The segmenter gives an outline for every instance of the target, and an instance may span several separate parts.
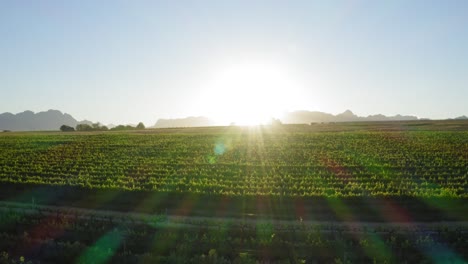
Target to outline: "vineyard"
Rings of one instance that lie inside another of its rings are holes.
[[[246,263],[264,260],[287,263],[314,262],[360,263],[386,260],[390,263],[406,261],[410,263],[439,259],[461,261],[467,258],[464,248],[468,247],[465,225],[452,228],[442,225],[421,232],[418,222],[454,221],[463,223],[468,220],[468,131],[467,124],[411,123],[355,124],[320,124],[303,126],[221,127],[216,128],[164,129],[122,132],[71,132],[3,133],[0,138],[0,200],[25,204],[23,209],[3,209],[0,219],[0,263],[19,263],[18,257],[24,255],[34,261],[51,252],[50,262],[90,261],[85,259],[92,255],[95,263],[116,262],[230,263]],[[60,210],[50,213],[36,209],[40,205],[85,208],[98,211],[114,211],[162,216],[156,222],[68,214]],[[357,223],[367,221],[380,223],[384,226],[368,229],[365,225],[341,225],[327,228],[314,222]],[[409,229],[385,226],[392,222],[415,224]],[[214,223],[193,223],[194,217],[210,217]],[[120,242],[99,248],[99,241],[115,240]],[[187,217],[181,223],[164,217],[175,216]],[[38,224],[44,226],[44,232],[33,231]],[[426,252],[441,251],[441,255],[433,256]],[[160,240],[169,241],[164,244],[154,242]]]
[[[228,196],[294,196],[309,197],[313,196],[340,197],[404,196],[421,197],[456,197],[467,198],[468,162],[468,132],[412,131],[407,132],[289,133],[282,131],[228,131],[218,134],[94,134],[14,135],[0,137],[0,183],[39,184],[133,191],[139,190],[172,193],[218,194]]]

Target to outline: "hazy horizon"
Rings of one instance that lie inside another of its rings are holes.
[[[429,119],[423,116],[410,115],[398,113],[391,115],[387,115],[380,113],[372,113],[368,115],[359,115],[350,109],[346,109],[345,111],[338,113],[330,113],[317,110],[295,109],[296,110],[286,111],[278,115],[270,115],[271,119],[258,123],[261,124],[270,124],[273,119],[277,119],[281,121],[288,115],[303,112],[315,113],[319,113],[327,115],[339,116],[340,114],[344,114],[350,111],[358,117],[363,118],[382,115],[385,117],[390,117],[401,116],[403,117],[408,116],[415,117],[419,119]],[[233,124],[240,125],[254,125],[252,124],[237,123],[233,120],[220,121],[216,120],[213,116],[205,115],[188,115],[186,116],[162,117],[157,117],[152,121],[146,122],[142,122],[148,126],[152,126],[156,124],[159,120],[178,120],[194,118],[206,118],[212,121],[216,126],[220,125],[221,126]],[[35,111],[27,109],[19,112],[12,112],[8,111],[2,112],[0,114],[11,113],[9,114],[17,115],[29,111],[33,112],[35,114],[41,113],[45,113],[49,111],[58,111],[63,114],[67,114],[71,116],[79,122],[88,121],[94,123],[99,123],[105,125],[137,125],[140,121],[134,123],[122,122],[108,123],[97,120],[86,118],[81,119],[76,117],[73,113],[69,113],[58,109],[51,109]],[[453,119],[465,116],[467,115],[461,115],[459,116],[455,116],[449,117],[442,119],[434,119],[428,118],[431,120],[440,120]],[[141,120],[134,116],[133,120]]]
[[[452,118],[468,114],[468,74],[468,1],[391,1],[317,1],[237,1],[233,3],[214,1],[150,1],[128,2],[123,1],[37,2],[2,1],[0,5],[0,93],[0,112],[18,113],[27,110],[38,112],[54,109],[70,114],[78,120],[88,119],[106,124],[137,123],[152,125],[160,118],[181,118],[191,116],[204,116],[236,122],[254,123],[286,111],[305,110],[339,114],[349,109],[359,116],[382,114],[389,116],[400,114],[435,119]]]
[[[285,124],[298,124],[348,122],[399,121],[413,121],[418,120],[422,121],[431,120],[435,121],[448,120],[455,120],[459,119],[464,120],[468,119],[467,115],[453,117],[445,119],[430,119],[418,116],[399,114],[388,116],[377,113],[366,116],[362,116],[356,115],[352,110],[348,109],[340,114],[335,114],[318,111],[298,110],[287,112],[260,123],[246,123],[231,121],[218,121],[214,118],[209,116],[190,116],[170,118],[166,118],[162,117],[148,123],[143,123],[147,127],[154,127],[158,128],[171,127],[194,127],[217,126],[229,126],[234,124],[242,126],[247,125],[268,125],[277,120]],[[55,129],[62,124],[75,126],[69,117],[75,119],[77,123],[96,123],[107,126],[111,128],[120,125],[129,125],[136,126],[138,123],[127,123],[123,122],[111,123],[104,123],[99,120],[81,119],[77,119],[72,113],[68,113],[55,109],[49,109],[47,110],[35,112],[30,110],[14,113],[8,112],[0,113],[0,117],[7,113],[11,114],[20,119],[9,119],[7,115],[5,119],[0,120],[0,130],[3,129],[19,131],[32,130],[46,130]],[[26,112],[32,112],[32,115],[22,115]],[[53,113],[58,111],[61,115]],[[38,121],[39,115],[42,118]],[[49,124],[54,123],[54,125]]]

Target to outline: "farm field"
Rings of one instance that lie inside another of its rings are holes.
[[[48,262],[170,262],[245,263],[258,261],[290,263],[324,263],[406,262],[464,262],[467,258],[468,239],[466,225],[468,214],[468,121],[417,121],[408,122],[345,123],[246,127],[220,127],[159,129],[125,132],[48,132],[6,133],[0,134],[0,196],[1,202],[0,245],[0,262],[13,263],[23,256],[26,260]]]
[[[468,263],[468,74],[468,15],[468,1],[345,1],[109,1],[0,1],[0,225],[0,264],[111,263],[311,264]]]

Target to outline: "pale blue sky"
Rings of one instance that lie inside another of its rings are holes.
[[[0,1],[0,112],[40,111],[54,109],[69,113],[77,118],[116,124],[143,121],[148,125],[154,124],[158,118],[168,118],[209,114],[209,100],[224,100],[221,89],[218,97],[200,98],[207,92],[203,89],[216,72],[240,61],[271,62],[290,72],[303,88],[289,96],[283,110],[314,110],[337,113],[350,109],[362,116],[380,113],[388,115],[408,114],[432,118],[446,118],[468,114],[468,1],[411,1],[143,1]]]

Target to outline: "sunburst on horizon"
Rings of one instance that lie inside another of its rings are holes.
[[[290,71],[281,65],[259,61],[246,61],[239,63],[231,64],[214,72],[212,79],[208,81],[204,89],[201,101],[206,113],[220,124],[255,125],[266,124],[273,118],[277,118],[295,103],[300,95],[298,80],[294,78]]]

